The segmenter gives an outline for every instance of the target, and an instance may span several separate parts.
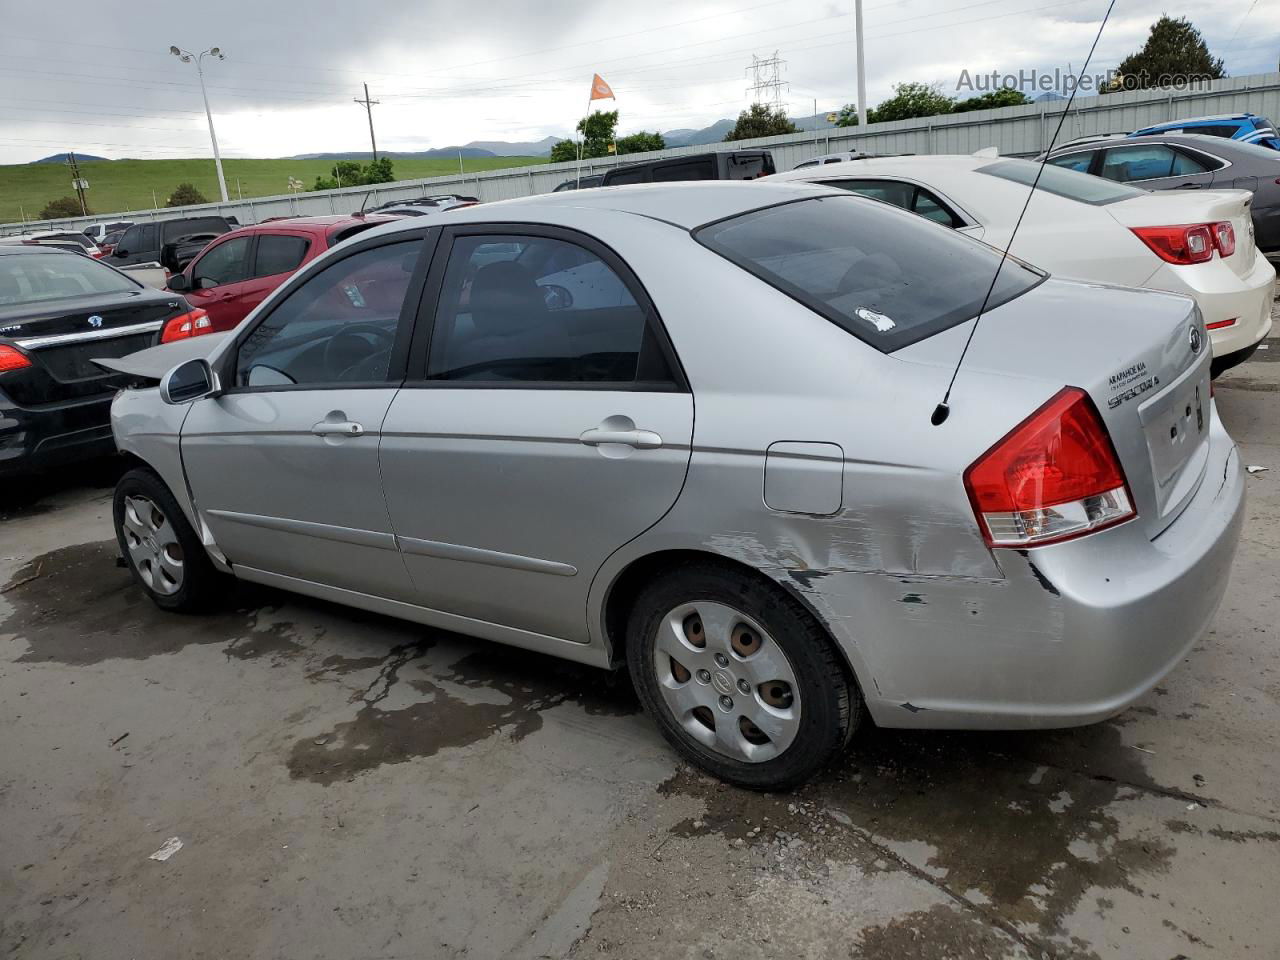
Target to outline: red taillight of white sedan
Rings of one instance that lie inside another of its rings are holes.
[[[165,343],[206,334],[213,332],[211,320],[205,310],[198,308],[174,317],[167,321],[161,333],[160,342]]]
[[[1223,258],[1234,255],[1236,245],[1234,228],[1230,220],[1210,223],[1146,227],[1131,227],[1132,232],[1163,260],[1172,264],[1189,265],[1211,260],[1216,249]]]
[[[979,458],[964,474],[964,483],[989,546],[1024,547],[1056,542],[1117,524],[1136,516],[1126,479],[1107,430],[1086,392],[1067,386]]]

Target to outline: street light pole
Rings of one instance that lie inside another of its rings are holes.
[[[196,55],[172,45],[169,52],[185,63],[194,62],[197,68],[209,129],[222,202],[230,202],[223,170],[221,158],[204,81],[202,66],[202,58],[208,54],[219,60],[226,59],[218,46]]]
[[[859,121],[860,126],[865,127],[867,123],[866,95],[865,82],[865,52],[863,32],[862,0],[855,0],[855,23],[857,70],[857,102]]]

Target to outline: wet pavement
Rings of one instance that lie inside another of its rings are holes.
[[[1210,633],[1166,680],[1132,709],[1108,722],[1067,732],[960,734],[862,730],[837,768],[795,793],[762,796],[726,787],[678,763],[647,721],[624,677],[244,584],[217,613],[195,618],[160,613],[131,584],[110,537],[110,469],[88,470],[60,483],[0,491],[0,956],[20,958],[798,957],[933,958],[975,957],[1280,958],[1280,673],[1276,659],[1280,552],[1280,340],[1217,384],[1218,405],[1248,464],[1270,467],[1249,477],[1249,515],[1228,595]],[[167,861],[148,859],[172,836],[183,844]]]

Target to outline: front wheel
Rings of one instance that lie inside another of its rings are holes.
[[[800,784],[826,765],[849,741],[861,713],[861,699],[828,635],[804,608],[778,588],[736,570],[686,566],[670,572],[644,589],[633,608],[627,639],[628,668],[642,701],[670,743],[687,759],[723,780],[752,789],[782,789]]]
[[[151,469],[135,468],[126,473],[116,484],[113,506],[114,525],[120,549],[134,578],[160,608],[177,612],[191,612],[205,609],[218,594],[222,579],[210,561],[201,542],[170,491]]]

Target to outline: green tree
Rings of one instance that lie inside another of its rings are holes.
[[[660,133],[641,131],[616,140],[616,146],[618,155],[660,150],[665,149],[665,142]]]
[[[920,82],[907,82],[893,85],[894,95],[868,112],[868,122],[872,123],[932,116],[951,112],[954,104],[954,99],[942,93],[938,84],[927,84]]]
[[[385,155],[362,168],[362,184],[368,184],[388,183],[394,181],[393,163],[391,158]]]
[[[725,141],[733,141],[799,132],[798,127],[788,119],[783,111],[779,109],[775,110],[763,104],[756,103],[740,113],[735,125],[725,136]]]
[[[551,150],[549,159],[551,163],[570,162],[575,162],[578,158],[578,143],[574,140],[562,140],[553,145]]]
[[[1029,104],[1033,101],[1019,90],[1003,87],[999,89],[966,99],[961,99],[954,103],[950,112],[955,113]]]
[[[1103,88],[1103,92],[1168,86],[1176,79],[1194,79],[1199,80],[1218,79],[1226,76],[1222,59],[1213,57],[1199,31],[1184,17],[1174,19],[1165,14],[1151,26],[1147,41],[1141,49],[1122,60],[1117,69],[1118,76],[1107,86]]]
[[[184,182],[179,184],[166,201],[165,207],[177,207],[209,203],[207,199],[192,183]]]
[[[392,182],[394,178],[392,161],[390,157],[384,156],[362,167],[358,162],[347,160],[338,161],[331,170],[330,178],[318,177],[310,190],[326,190],[344,187]]]
[[[87,209],[83,211],[78,198],[71,196],[65,196],[52,201],[45,205],[40,214],[41,219],[58,219],[72,217],[80,217],[84,212],[93,213]]]

